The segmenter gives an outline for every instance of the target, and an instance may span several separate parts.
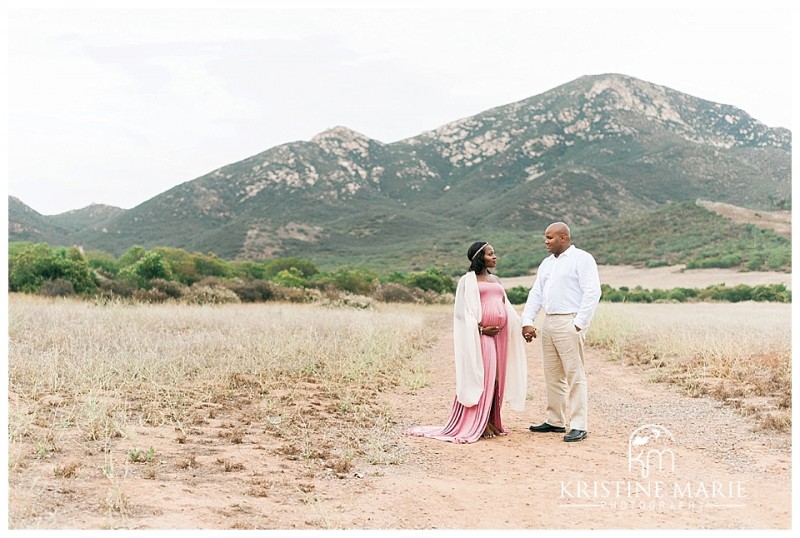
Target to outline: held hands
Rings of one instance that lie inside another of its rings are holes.
[[[533,338],[536,338],[536,331],[535,327],[531,326],[523,326],[522,329],[522,335],[526,342],[531,342]]]

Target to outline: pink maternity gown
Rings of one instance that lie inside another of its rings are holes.
[[[501,409],[503,400],[506,374],[507,346],[507,313],[504,301],[504,288],[500,283],[478,281],[481,305],[481,326],[501,326],[501,331],[495,336],[481,335],[480,339],[484,373],[484,389],[477,405],[467,407],[454,398],[449,419],[444,426],[420,426],[407,429],[404,434],[458,443],[471,443],[480,440],[489,422],[502,434],[506,434],[501,421]]]

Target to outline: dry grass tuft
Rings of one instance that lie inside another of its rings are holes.
[[[57,466],[54,470],[55,476],[61,478],[73,478],[77,476],[77,472],[81,465],[79,462],[71,462],[62,466]]]

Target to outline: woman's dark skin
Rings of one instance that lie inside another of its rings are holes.
[[[478,281],[482,281],[500,283],[499,279],[494,275],[489,272],[490,267],[492,269],[496,267],[497,257],[493,248],[491,245],[486,245],[482,251],[484,264],[484,268],[479,272],[476,271],[476,277]],[[502,328],[498,326],[479,326],[480,334],[491,336],[496,336]]]
[[[492,246],[487,244],[481,252],[483,264],[478,264],[483,266],[481,269],[475,270],[477,280],[479,281],[500,283],[499,279],[488,270],[496,267],[497,257]],[[479,330],[482,335],[495,337],[501,330],[500,326],[479,326]],[[492,438],[502,433],[490,422],[488,422],[483,435],[484,438]],[[495,390],[498,390],[496,385]]]

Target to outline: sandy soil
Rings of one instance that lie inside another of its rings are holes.
[[[607,284],[614,288],[625,286],[632,288],[640,286],[646,289],[670,289],[678,287],[695,288],[704,288],[711,285],[724,284],[729,287],[743,284],[752,286],[759,285],[783,284],[791,290],[792,273],[774,272],[744,272],[728,269],[697,269],[687,270],[682,266],[674,266],[643,269],[631,266],[614,266],[604,265],[598,267],[602,283]],[[532,286],[535,280],[535,274],[521,277],[511,277],[505,278],[500,274],[503,283],[507,289],[520,285],[527,287]]]
[[[590,399],[590,435],[581,443],[564,443],[561,434],[530,433],[527,426],[543,421],[545,410],[539,343],[529,344],[529,388],[532,396],[526,413],[506,412],[509,436],[479,442],[467,447],[414,439],[416,466],[425,472],[419,474],[421,485],[410,489],[403,506],[416,511],[414,526],[444,528],[554,529],[778,529],[791,527],[791,441],[788,435],[772,435],[752,431],[747,421],[711,400],[687,398],[668,385],[647,383],[635,369],[605,360],[597,350],[590,350],[587,359]],[[635,430],[646,425],[658,425],[673,435],[674,469],[654,470],[645,479],[634,458],[631,471],[628,449]],[[424,392],[421,401],[415,401],[409,422],[419,423],[443,421],[450,402],[448,388],[452,386],[449,362],[438,359],[437,384]],[[452,343],[443,335],[437,355],[444,356]],[[649,495],[628,495],[637,488],[649,491]],[[682,497],[675,487],[682,491],[692,488],[693,494]]]
[[[787,210],[777,211],[757,211],[720,202],[700,201],[699,203],[709,210],[740,224],[745,224],[750,223],[762,228],[771,230],[778,235],[791,239],[791,211]]]
[[[590,349],[587,358],[590,399],[590,434],[580,443],[564,443],[560,434],[534,434],[527,429],[545,416],[539,342],[528,344],[530,401],[524,414],[504,409],[504,425],[510,434],[466,446],[401,435],[402,430],[412,425],[444,423],[453,398],[452,341],[449,315],[444,314],[425,337],[435,342],[429,353],[432,372],[431,384],[414,395],[398,392],[380,395],[395,433],[389,451],[402,456],[391,464],[371,463],[358,456],[340,469],[315,467],[315,461],[299,457],[297,443],[322,451],[343,438],[344,432],[325,427],[309,428],[307,439],[285,439],[278,425],[254,421],[253,402],[242,402],[240,407],[215,408],[213,401],[204,404],[205,418],[184,431],[131,424],[126,439],[115,440],[111,450],[85,453],[85,443],[60,442],[61,450],[53,459],[34,460],[9,474],[9,505],[11,528],[44,529],[541,529],[791,529],[791,436],[752,430],[749,421],[715,401],[683,396],[669,385],[649,383],[637,369],[607,360],[598,350]],[[664,464],[645,467],[627,451],[645,445],[661,451]],[[650,424],[662,434],[662,444],[637,444],[636,429]],[[132,463],[127,452],[134,447],[160,447],[154,461]],[[314,387],[305,387],[312,407]]]

